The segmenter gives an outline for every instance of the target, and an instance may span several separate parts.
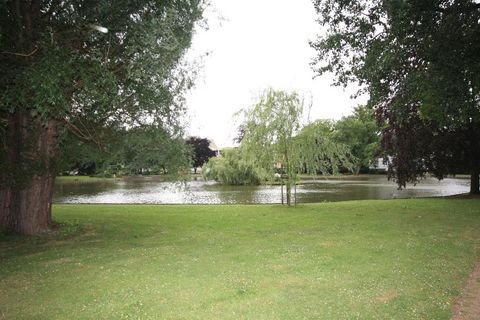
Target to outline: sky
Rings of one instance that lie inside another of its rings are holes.
[[[266,88],[290,91],[297,91],[311,105],[310,119],[339,119],[350,114],[355,106],[366,101],[365,97],[355,100],[350,98],[355,91],[353,87],[345,89],[331,86],[333,77],[329,75],[315,78],[310,63],[315,56],[315,51],[309,47],[309,40],[315,40],[320,29],[311,0],[211,0],[211,5],[206,13],[208,28],[197,28],[193,38],[192,46],[187,56],[190,61],[201,59],[202,66],[195,86],[187,96],[188,120],[187,134],[208,138],[220,147],[232,146],[238,124],[233,115],[241,109],[251,107]]]

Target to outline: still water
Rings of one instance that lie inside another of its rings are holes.
[[[200,179],[186,182],[170,182],[162,181],[161,177],[128,177],[128,178],[85,183],[66,183],[58,182],[55,188],[54,203],[110,203],[125,204],[129,203],[158,204],[240,204],[263,203],[281,203],[281,197],[280,186],[227,186],[218,184],[214,182],[206,182]],[[433,178],[425,179],[415,186],[409,184],[405,190],[397,190],[397,186],[383,175],[361,175],[363,176],[334,177],[318,180],[311,180],[297,186],[297,203],[307,203],[327,201],[336,201],[370,199],[382,199],[445,196],[469,192],[469,180],[450,178],[439,181]]]

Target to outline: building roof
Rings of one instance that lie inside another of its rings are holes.
[[[209,148],[213,151],[218,151],[222,149],[219,149],[217,145],[216,145],[212,140],[209,145]]]

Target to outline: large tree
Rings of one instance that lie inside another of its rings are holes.
[[[191,85],[188,69],[180,63],[186,49],[190,45],[194,23],[202,16],[203,0],[155,1],[142,0],[94,1],[9,0],[0,2],[0,118],[0,227],[26,234],[34,234],[51,228],[51,201],[58,156],[58,146],[67,130],[80,139],[100,144],[102,128],[131,128],[153,123],[173,132],[178,124],[176,120],[183,109],[182,93]]]
[[[480,40],[480,3],[472,0],[431,0],[425,1],[403,0],[315,0],[314,4],[325,32],[312,46],[319,52],[314,65],[318,73],[332,72],[336,75],[337,83],[345,85],[357,81],[370,96],[369,104],[375,108],[378,121],[382,129],[381,147],[385,156],[391,156],[390,173],[402,188],[408,182],[415,182],[427,171],[433,172],[440,179],[446,174],[467,171],[471,177],[471,193],[479,193],[480,151]]]
[[[211,143],[207,138],[195,137],[190,137],[186,140],[186,144],[190,146],[193,149],[192,156],[194,171],[195,174],[197,172],[197,168],[203,166],[208,160],[216,155],[215,151],[209,148]]]
[[[377,151],[379,144],[378,128],[377,127],[373,110],[366,106],[357,106],[354,110],[353,114],[348,116],[344,117],[335,123],[334,138],[337,141],[348,146],[352,154],[356,158],[355,167],[355,172],[358,173],[362,169],[368,168],[375,160],[377,156]]]
[[[243,136],[241,140],[242,157],[248,162],[261,169],[265,172],[267,179],[273,179],[275,173],[280,173],[285,177],[287,205],[291,205],[291,191],[297,182],[298,174],[303,173],[311,174],[336,172],[340,165],[350,167],[351,163],[348,151],[344,146],[334,143],[329,134],[326,134],[324,122],[318,122],[303,126],[302,120],[303,116],[303,102],[297,93],[267,89],[252,108],[243,110],[240,114],[244,116],[244,121],[241,125]]]

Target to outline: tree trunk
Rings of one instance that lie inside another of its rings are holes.
[[[289,180],[286,184],[286,201],[288,206],[291,206],[291,186]]]
[[[33,235],[47,230],[52,226],[51,207],[55,175],[53,162],[56,156],[57,128],[55,119],[44,122],[29,115],[28,110],[18,110],[8,117],[8,125],[5,140],[7,153],[2,160],[2,172],[0,176],[0,228],[27,235]]]
[[[0,228],[26,235],[34,235],[50,229],[52,225],[51,212],[51,205],[53,192],[54,178],[52,175],[45,175],[41,176],[34,176],[28,187],[18,190],[11,188],[4,190],[0,190]]]
[[[471,153],[470,158],[470,195],[476,195],[480,194],[480,185],[479,181],[480,169],[480,137],[478,134],[478,124],[472,121],[469,128],[468,137],[470,146],[469,147]]]
[[[295,182],[294,187],[294,206],[296,206],[297,202],[297,185]]]
[[[281,180],[281,204],[284,205],[284,199],[283,184],[283,180]]]
[[[470,179],[470,194],[480,194],[480,179],[479,181],[480,170],[475,168],[472,171]]]
[[[471,148],[472,154],[470,158],[470,194],[475,195],[480,194],[480,185],[479,181],[480,167],[480,144],[477,138],[475,129],[471,129],[470,134],[471,139],[472,137]]]

